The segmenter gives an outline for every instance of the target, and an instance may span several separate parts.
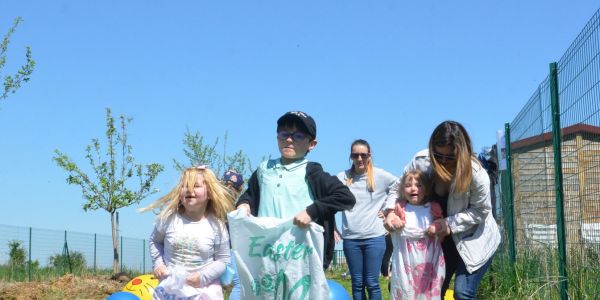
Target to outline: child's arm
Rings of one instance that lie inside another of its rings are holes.
[[[153,262],[153,272],[156,278],[160,279],[168,275],[168,272],[165,263],[163,259],[164,249],[164,240],[165,236],[164,231],[159,230],[161,222],[157,221],[153,231],[150,236],[149,241],[149,249]]]
[[[399,230],[403,228],[406,224],[405,211],[404,207],[406,206],[406,201],[397,201],[395,204],[394,209],[388,209],[386,218],[384,222],[384,227],[389,231]]]
[[[339,211],[348,210],[353,208],[356,202],[356,199],[347,186],[342,183],[337,177],[323,171],[320,164],[312,162],[311,171],[315,173],[314,175],[308,177],[309,185],[315,197],[314,202],[307,207],[305,211],[300,213],[299,216],[303,213],[313,221],[319,223],[324,221],[330,216]],[[320,194],[321,197],[317,198]]]
[[[258,181],[258,174],[257,176],[258,171],[255,171],[251,176],[248,182],[248,187],[244,193],[240,196],[236,204],[236,208],[245,210],[248,214],[257,215],[257,210],[260,200],[260,189]]]

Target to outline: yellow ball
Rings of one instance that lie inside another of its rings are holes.
[[[153,274],[144,274],[146,275],[141,275],[134,278],[130,281],[127,284],[122,290],[123,291],[131,293],[137,296],[142,300],[151,300],[153,296],[154,290],[157,286],[159,282],[157,278],[155,278]]]
[[[453,290],[449,289],[448,289],[445,294],[444,300],[453,300],[454,298],[454,294]]]

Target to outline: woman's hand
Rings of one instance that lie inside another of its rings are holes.
[[[450,227],[445,219],[439,219],[437,220],[436,220],[428,227],[427,232],[428,235],[433,236],[444,237],[450,235],[451,233]]]
[[[390,211],[387,215],[384,221],[384,226],[389,232],[402,229],[405,225],[405,221],[402,221],[400,217],[395,214],[394,211]]]
[[[165,265],[161,265],[157,267],[156,267],[153,272],[154,276],[158,279],[161,279],[168,276],[169,274],[168,270]]]
[[[340,235],[337,230],[334,230],[334,239],[335,243],[340,243],[338,242],[342,241],[342,239]]]
[[[194,272],[190,274],[189,274],[186,279],[186,283],[191,286],[196,288],[200,288],[201,286],[201,278],[200,272]]]

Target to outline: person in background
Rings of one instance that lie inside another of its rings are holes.
[[[382,261],[386,247],[385,237],[386,231],[378,214],[386,207],[386,196],[397,178],[384,170],[373,166],[371,149],[369,143],[362,139],[357,139],[351,144],[349,157],[352,162],[350,169],[339,173],[338,178],[347,185],[356,199],[356,205],[351,209],[343,210],[342,215],[342,228],[343,248],[350,272],[352,287],[352,295],[354,300],[366,299],[367,292],[370,299],[382,299],[379,278]]]
[[[446,274],[441,293],[442,299],[454,274],[454,299],[476,299],[478,285],[491,264],[493,256],[499,245],[501,239],[498,227],[493,217],[490,193],[490,178],[473,153],[471,140],[463,125],[455,121],[444,121],[435,128],[430,137],[427,149],[417,152],[404,171],[420,170],[429,175],[433,185],[432,196],[441,206],[444,218],[433,222],[442,229],[437,232],[439,236],[451,236],[444,239],[442,246],[446,264]],[[385,221],[386,226],[392,230],[403,228],[402,220],[391,210]],[[388,198],[396,198],[399,186],[397,184],[389,193]]]
[[[391,278],[390,277],[390,260],[392,255],[393,249],[393,247],[390,233],[386,230],[385,237],[385,244],[386,242],[384,255],[383,257],[381,267],[381,275],[387,279]]]
[[[225,186],[228,187],[232,191],[234,195],[234,199],[238,200],[237,199],[244,189],[244,179],[242,174],[240,174],[235,170],[227,170],[223,175],[222,181]]]

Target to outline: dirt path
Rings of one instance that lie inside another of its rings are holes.
[[[125,284],[117,281],[112,280],[107,276],[100,276],[78,277],[68,274],[59,278],[46,282],[0,282],[0,299],[7,299],[28,300],[33,299],[37,300],[46,299],[106,299],[109,295],[122,289]]]

